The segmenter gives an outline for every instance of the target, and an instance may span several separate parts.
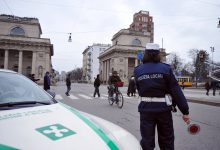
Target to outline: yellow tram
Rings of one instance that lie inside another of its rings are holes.
[[[191,87],[192,85],[192,78],[188,76],[178,76],[177,79],[179,85],[182,86],[187,87]]]

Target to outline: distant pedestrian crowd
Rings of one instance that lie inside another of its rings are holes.
[[[213,92],[212,93],[214,97],[216,94],[216,90],[220,88],[220,83],[216,81],[208,82],[208,81],[205,83],[206,95],[209,96],[209,92],[211,88]],[[219,93],[220,95],[220,90]]]

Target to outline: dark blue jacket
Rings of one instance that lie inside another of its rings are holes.
[[[189,108],[185,97],[174,75],[170,66],[170,65],[162,63],[155,63],[151,62],[153,63],[148,63],[142,64],[136,67],[134,71],[137,89],[140,97],[165,97],[165,94],[171,94],[173,101],[173,103],[176,103],[181,112],[186,115],[189,114]],[[171,110],[171,106],[167,106],[165,103],[161,102],[141,102],[139,105],[139,112],[158,112],[169,111]]]
[[[50,81],[50,77],[47,75],[45,75],[44,78],[44,90],[47,90],[45,91],[50,90],[50,83],[51,85]]]

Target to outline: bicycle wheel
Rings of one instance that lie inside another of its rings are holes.
[[[121,108],[123,107],[123,105],[124,101],[122,93],[119,92],[118,95],[117,100],[118,98],[117,105],[120,109]]]
[[[114,100],[113,102],[112,97],[111,99],[108,93],[108,101],[110,105],[113,105]]]

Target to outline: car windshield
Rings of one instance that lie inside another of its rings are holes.
[[[48,94],[42,89],[33,82],[27,78],[22,75],[16,73],[0,72],[0,104],[9,103],[29,102],[35,101],[40,102],[52,102],[52,97]]]

